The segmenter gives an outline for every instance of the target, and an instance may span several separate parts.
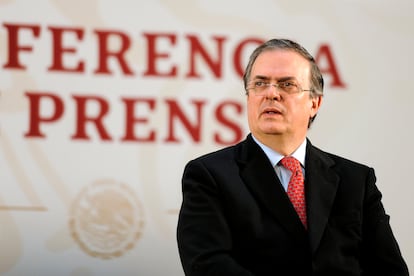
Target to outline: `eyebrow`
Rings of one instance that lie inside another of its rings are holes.
[[[278,79],[275,80],[278,82],[282,82],[290,80],[297,80],[297,78],[292,76],[285,76],[287,77],[282,77]],[[253,79],[254,80],[258,80],[256,79],[263,80],[270,80],[271,78],[267,76],[260,75],[256,75]]]

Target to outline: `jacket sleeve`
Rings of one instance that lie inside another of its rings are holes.
[[[182,179],[182,187],[183,199],[178,221],[177,232],[178,247],[181,260],[185,275],[190,276],[212,275],[223,276],[230,276],[234,275],[247,276],[254,276],[242,267],[231,257],[232,245],[232,235],[226,220],[226,216],[224,212],[219,186],[204,164],[199,160],[189,162],[186,167]]]
[[[382,195],[375,185],[376,178],[373,170],[371,168],[367,178],[366,187],[366,191],[364,201],[364,216],[363,231],[364,235],[363,242],[363,248],[362,265],[364,269],[364,275],[369,276],[385,275],[390,276],[405,276],[409,275],[407,266],[402,256],[398,245],[391,228],[389,221],[389,217],[385,212],[381,200]]]

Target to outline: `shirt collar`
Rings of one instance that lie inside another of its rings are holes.
[[[255,138],[253,134],[252,135],[253,140],[261,147],[262,151],[263,150],[273,166],[276,166],[279,162],[284,156],[267,146],[260,142]],[[305,159],[306,151],[307,139],[304,139],[304,140],[300,145],[291,155],[293,157],[297,159],[301,164],[304,169],[305,165]]]

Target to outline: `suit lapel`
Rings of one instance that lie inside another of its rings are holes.
[[[310,245],[313,254],[317,249],[326,227],[339,182],[339,177],[332,168],[335,163],[327,154],[312,146],[309,140],[307,144],[305,176],[305,189],[307,205],[308,227],[307,234],[290,201],[265,153],[260,148],[249,135],[239,148],[236,157],[240,167],[240,174],[244,182],[260,204],[262,204],[279,223],[300,242],[308,237]]]
[[[240,149],[237,159],[240,166],[240,173],[243,180],[256,198],[287,231],[293,234],[298,241],[302,241],[307,238],[305,230],[277,176],[265,153],[260,148],[249,135],[246,140],[239,149]]]
[[[312,146],[310,142],[308,141],[305,165],[305,184],[307,205],[308,227],[309,237],[312,253],[314,253],[318,247],[327,224],[329,216],[338,186],[339,178],[335,172],[331,168],[334,164],[333,160],[327,156],[327,154]]]

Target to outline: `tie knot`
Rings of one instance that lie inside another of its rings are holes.
[[[295,158],[290,156],[286,156],[288,157],[285,157],[280,161],[283,166],[292,172],[295,172],[301,170],[301,166],[299,161]]]

